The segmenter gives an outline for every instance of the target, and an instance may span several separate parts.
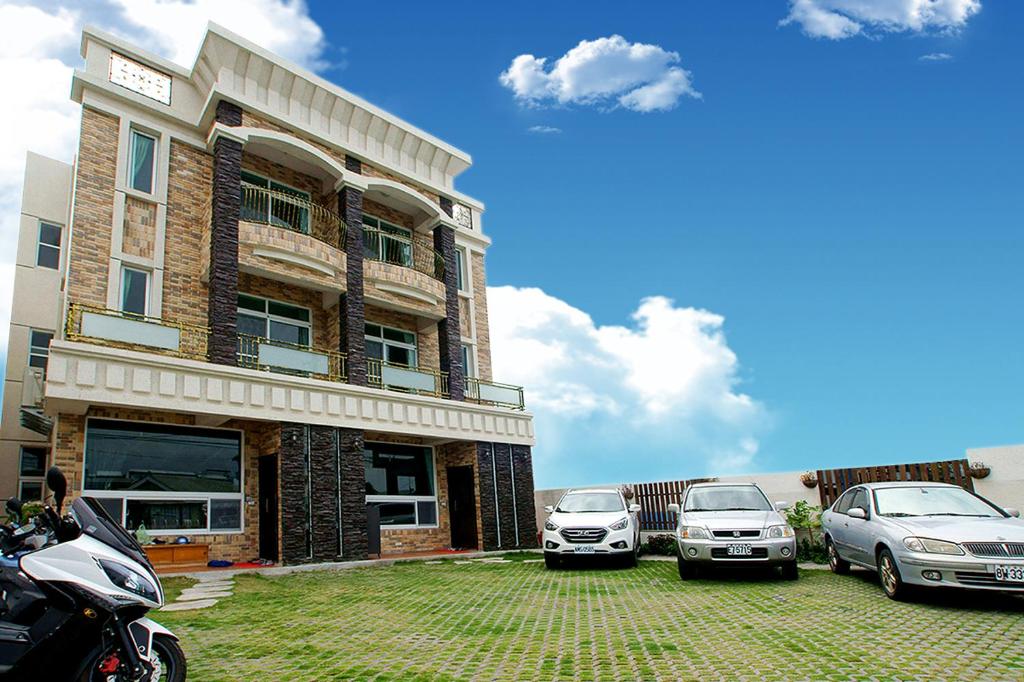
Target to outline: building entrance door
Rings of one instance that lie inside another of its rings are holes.
[[[476,500],[474,492],[473,466],[447,467],[448,504],[451,532],[451,547],[461,549],[478,549],[478,542],[476,512]]]
[[[279,561],[278,528],[278,468],[276,455],[260,456],[258,460],[259,474],[259,558],[268,559],[275,562]]]

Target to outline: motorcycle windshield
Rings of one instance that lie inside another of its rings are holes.
[[[152,568],[142,548],[133,536],[109,515],[107,511],[95,499],[87,497],[79,497],[74,500],[71,507],[71,514],[78,522],[82,532],[107,545],[125,554],[145,566]]]

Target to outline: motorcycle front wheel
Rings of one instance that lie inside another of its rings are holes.
[[[157,635],[153,640],[152,650],[156,657],[156,669],[149,682],[186,682],[187,666],[185,656],[178,642],[172,638],[162,635]],[[109,650],[96,658],[80,679],[83,682],[121,682],[122,677],[117,674],[107,675],[100,671],[100,667],[110,654]]]

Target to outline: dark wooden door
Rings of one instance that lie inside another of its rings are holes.
[[[279,549],[278,538],[278,468],[276,455],[260,456],[258,460],[259,475],[259,557],[277,562]]]
[[[471,549],[478,549],[478,540],[476,518],[476,502],[474,487],[473,466],[468,466],[447,467],[448,504],[451,532],[451,544],[452,548]]]

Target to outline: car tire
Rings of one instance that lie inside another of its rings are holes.
[[[628,568],[634,568],[638,566],[638,547],[634,546],[633,550],[626,555],[623,561],[624,565]]]
[[[902,601],[907,597],[910,589],[903,581],[893,555],[889,549],[883,547],[878,554],[877,567],[879,579],[883,590],[887,597],[896,601]]]
[[[785,563],[781,567],[781,572],[783,580],[793,581],[797,580],[799,577],[798,565],[796,560]]]
[[[677,556],[677,562],[679,575],[681,580],[688,580],[696,578],[698,573],[698,568],[693,562],[689,562],[683,559],[682,556]]]
[[[545,552],[544,555],[545,568],[552,570],[556,570],[560,568],[561,562],[560,558],[557,553],[549,552]]]
[[[849,573],[850,569],[850,563],[841,558],[831,538],[826,538],[826,546],[829,568],[835,574],[844,575]]]

